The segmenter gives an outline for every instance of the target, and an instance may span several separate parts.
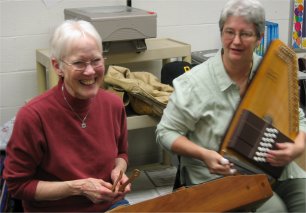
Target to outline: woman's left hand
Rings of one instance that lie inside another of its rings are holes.
[[[273,166],[280,166],[278,167],[284,166],[288,164],[302,154],[305,148],[306,133],[300,132],[293,143],[288,142],[282,143],[277,143],[276,145],[276,149],[268,151],[266,157],[266,161],[270,163]]]
[[[295,147],[294,143],[287,142],[285,143],[278,143],[276,144],[276,148],[277,149],[268,151],[266,158],[267,162],[268,162],[273,166],[284,166],[288,164],[295,159],[296,155]]]

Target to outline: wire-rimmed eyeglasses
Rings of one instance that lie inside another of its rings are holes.
[[[69,66],[71,66],[76,70],[80,71],[84,71],[87,67],[89,65],[90,65],[95,69],[103,66],[103,59],[101,58],[96,58],[90,61],[87,61],[87,62],[79,60],[80,61],[75,61],[70,63],[63,60],[60,60],[64,63]]]
[[[229,40],[233,40],[236,36],[237,34],[241,40],[244,41],[248,41],[255,37],[257,35],[253,32],[249,31],[235,32],[234,30],[230,29],[226,29],[222,31],[223,37],[224,39]]]

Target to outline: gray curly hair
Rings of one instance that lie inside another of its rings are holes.
[[[256,33],[257,38],[261,38],[259,37],[264,33],[265,29],[265,12],[263,7],[261,3],[257,0],[229,0],[225,5],[221,12],[221,13],[219,21],[219,28],[221,33],[222,33],[224,25],[228,17],[233,16],[240,16],[244,17],[247,22],[252,23],[255,25]]]

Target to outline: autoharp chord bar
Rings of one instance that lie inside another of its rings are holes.
[[[246,110],[243,110],[237,127],[229,141],[228,147],[234,150],[252,162],[256,166],[260,168],[273,177],[278,178],[281,174],[283,167],[275,167],[266,162],[266,155],[269,150],[275,149],[276,143],[291,142],[293,141],[284,135],[276,128],[272,125],[257,116],[251,112]]]

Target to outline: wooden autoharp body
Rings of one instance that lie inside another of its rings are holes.
[[[225,135],[221,146],[220,153],[231,161],[239,168],[246,173],[264,173],[277,179],[281,174],[283,169],[282,167],[273,167],[265,161],[265,154],[270,149],[275,149],[275,143],[284,142],[293,142],[299,131],[299,115],[298,66],[297,57],[294,52],[279,40],[274,40],[269,47],[260,64],[256,73],[250,83],[236,110]]]
[[[266,200],[273,195],[271,187],[266,175],[262,174],[258,174],[256,175],[244,175],[230,176],[218,179],[197,185],[186,188],[186,186],[172,193],[168,194],[148,200],[128,206],[121,206],[110,211],[111,212],[224,212],[245,209],[252,209],[256,205]],[[235,187],[232,186],[234,182]]]

